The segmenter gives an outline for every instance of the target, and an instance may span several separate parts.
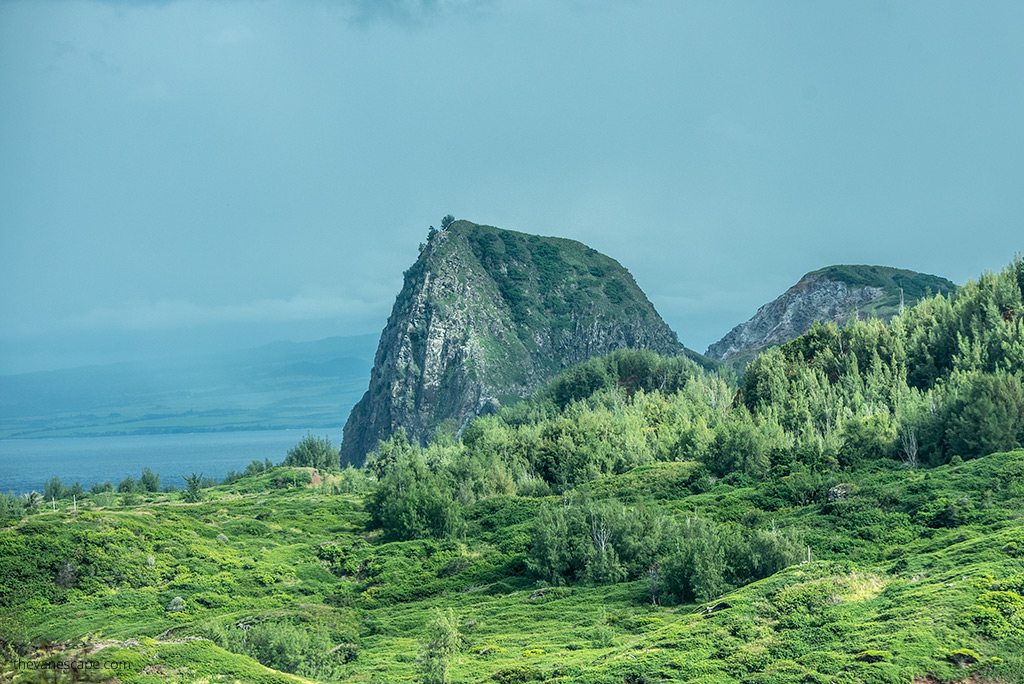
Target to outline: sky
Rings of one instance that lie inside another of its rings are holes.
[[[632,0],[0,0],[0,374],[379,332],[429,226],[446,214],[504,228],[577,239],[621,261],[685,345],[701,351],[813,269],[836,263],[884,264],[942,275],[958,283],[1005,265],[1024,245],[1024,40],[1024,2],[795,2]]]

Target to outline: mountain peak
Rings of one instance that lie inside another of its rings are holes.
[[[510,402],[540,387],[564,368],[618,348],[648,348],[664,354],[681,354],[685,350],[627,271],[618,262],[577,241],[511,231],[460,220],[441,231],[432,232],[417,261],[405,272],[405,279],[379,343],[368,391],[354,408],[343,431],[342,458],[359,465],[367,453],[401,426],[411,438],[422,442],[444,423],[457,430],[470,418]]]
[[[746,361],[765,347],[783,344],[807,332],[815,321],[842,323],[852,316],[863,318],[873,316],[886,320],[899,313],[901,304],[907,307],[929,294],[950,294],[957,286],[945,278],[904,269],[873,265],[832,265],[808,273],[778,298],[760,307],[751,319],[737,326],[719,341],[709,346],[706,356],[713,359]]]

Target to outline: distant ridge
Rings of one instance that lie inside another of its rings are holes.
[[[151,434],[295,428],[299,429],[336,428],[339,414],[350,409],[362,394],[372,363],[376,335],[333,337],[309,342],[277,342],[254,348],[160,360],[127,362],[0,376],[0,438],[16,438]]]
[[[564,368],[618,348],[645,348],[671,355],[687,353],[628,272],[615,260],[573,240],[526,234],[457,220],[446,231],[432,232],[417,261],[406,271],[404,284],[380,339],[368,390],[348,417],[341,449],[343,462],[361,465],[367,453],[401,426],[412,439],[423,442],[442,424],[455,431],[467,420],[537,389]]]
[[[816,320],[840,323],[854,316],[864,317],[873,316],[886,320],[899,312],[900,305],[909,306],[928,294],[948,294],[956,291],[956,284],[942,277],[892,267],[863,265],[833,265],[808,273],[778,298],[764,305],[746,322],[738,325],[720,340],[709,346],[705,354],[708,358],[744,363],[765,347],[783,344],[807,332]]]

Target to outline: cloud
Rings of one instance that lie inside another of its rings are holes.
[[[357,25],[368,25],[381,21],[416,26],[433,19],[466,12],[475,12],[493,5],[498,0],[320,0],[321,4],[330,5],[340,8],[348,13],[350,22]],[[186,0],[91,0],[95,3],[127,8],[161,7],[183,2]],[[252,0],[228,0],[236,4],[245,4]]]
[[[351,18],[352,23],[363,25],[381,21],[387,21],[407,25],[418,25],[435,18],[466,12],[474,12],[492,5],[492,0],[340,0],[342,4],[352,13]]]

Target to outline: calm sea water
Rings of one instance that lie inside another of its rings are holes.
[[[110,481],[115,485],[128,475],[137,479],[145,466],[161,475],[161,484],[184,488],[183,474],[202,473],[207,477],[221,479],[230,471],[241,471],[253,460],[269,459],[276,464],[285,458],[287,450],[296,444],[308,433],[304,429],[103,437],[0,440],[0,492],[20,494],[34,490],[42,492],[44,483],[55,475],[68,485],[78,481],[87,489],[94,482]]]

